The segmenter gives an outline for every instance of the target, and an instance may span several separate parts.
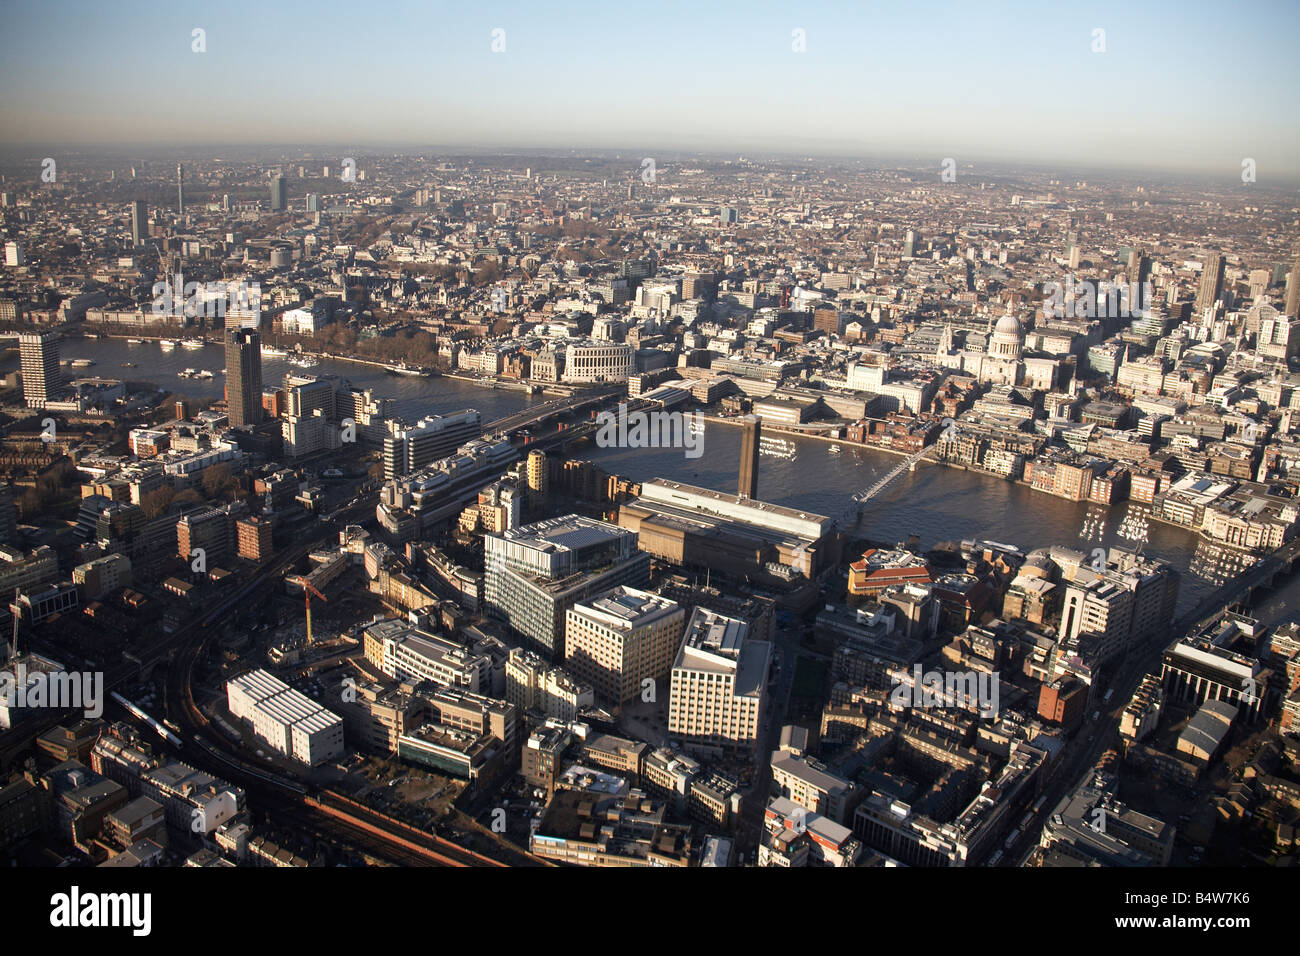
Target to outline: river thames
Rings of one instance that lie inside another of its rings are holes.
[[[999,479],[929,463],[899,476],[867,505],[856,533],[871,540],[892,544],[916,533],[924,550],[946,541],[981,538],[1013,545],[1025,551],[1056,544],[1091,552],[1096,547],[1134,548],[1134,542],[1120,535],[1126,513],[1140,511],[1125,501],[1108,507],[1060,499]],[[895,455],[845,443],[834,453],[827,441],[768,436],[760,459],[759,498],[832,517],[846,512],[852,494],[866,488],[900,462]],[[395,400],[398,414],[408,420],[475,407],[487,423],[547,398],[450,379],[397,376],[377,367],[326,359],[310,370],[294,367],[284,357],[263,357],[264,387],[281,383],[285,374],[332,374]],[[65,339],[62,345],[62,359],[85,358],[96,362],[91,368],[65,372],[154,383],[178,394],[203,399],[221,398],[224,386],[224,353],[221,346],[163,351],[155,341],[132,346],[122,339]],[[707,422],[700,458],[687,458],[683,449],[601,448],[592,442],[574,451],[572,456],[592,460],[608,471],[638,481],[662,477],[734,493],[736,489],[742,430],[732,424]],[[1179,610],[1188,608],[1238,569],[1236,553],[1208,545],[1189,530],[1148,521],[1144,553],[1171,562],[1181,573]],[[1293,579],[1261,599],[1261,616],[1269,624],[1285,619],[1300,593],[1300,580]],[[177,377],[185,368],[215,372],[209,381]],[[9,350],[0,365],[4,372],[18,368],[18,353]]]
[[[394,398],[399,416],[412,421],[424,414],[452,412],[472,407],[480,411],[485,423],[503,417],[531,403],[553,400],[553,396],[528,397],[521,391],[489,388],[454,379],[439,379],[394,375],[377,366],[326,359],[313,368],[299,368],[290,364],[287,357],[263,356],[263,384],[266,389],[281,384],[286,373],[299,375],[330,374],[341,376],[359,388],[373,388],[377,395]],[[224,349],[216,344],[197,349],[175,348],[164,351],[155,340],[132,346],[124,339],[64,339],[61,344],[61,359],[91,359],[96,365],[81,369],[64,368],[64,375],[107,378],[153,383],[180,396],[211,400],[224,397]],[[6,351],[0,371],[17,370],[19,362],[17,350]],[[187,368],[212,371],[215,377],[205,380],[178,377]],[[136,367],[124,368],[122,363],[132,363]]]

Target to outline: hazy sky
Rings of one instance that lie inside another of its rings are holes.
[[[413,144],[654,149],[770,150],[1042,161],[1238,172],[1243,156],[1256,159],[1259,179],[1300,174],[1300,4],[1293,0],[1248,2],[984,3],[658,2],[329,2],[14,2],[0,1],[0,123],[6,145],[209,143]],[[193,28],[206,30],[206,53],[191,52]],[[806,52],[792,51],[795,29],[805,30]],[[504,30],[505,52],[493,53],[493,29]],[[1092,52],[1096,28],[1104,29],[1105,53]]]

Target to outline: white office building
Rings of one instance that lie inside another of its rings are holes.
[[[767,684],[773,648],[770,642],[750,639],[748,623],[698,606],[686,627],[684,639],[674,661],[671,674],[669,733],[681,737],[687,750],[709,754],[720,752],[752,752],[757,743],[765,710]]]
[[[228,707],[233,717],[251,722],[255,734],[280,753],[310,766],[317,766],[344,753],[343,719],[260,668],[227,682]]]
[[[453,641],[415,628],[401,620],[391,619],[375,623],[366,628],[363,635],[366,657],[383,673],[394,680],[429,681],[444,687],[459,687],[475,693],[487,692],[491,687],[492,662],[487,655],[477,653]]]
[[[625,382],[635,370],[635,353],[632,345],[607,342],[589,343],[572,344],[567,347],[563,377],[565,382],[578,383],[613,382]]]

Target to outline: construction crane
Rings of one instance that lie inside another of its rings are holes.
[[[323,602],[328,600],[304,578],[302,581],[304,591],[306,611],[306,641],[309,646],[312,642],[311,605],[311,598],[313,594]]]

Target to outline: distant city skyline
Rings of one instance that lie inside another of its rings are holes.
[[[603,149],[799,153],[880,158],[931,156],[965,162],[1067,163],[1076,168],[1184,171],[1231,177],[1246,157],[1255,160],[1260,184],[1300,176],[1300,83],[1289,44],[1300,28],[1300,8],[1278,0],[1225,8],[1207,3],[1102,4],[1063,10],[1016,2],[992,11],[954,2],[852,10],[827,3],[723,5],[706,9],[671,1],[619,15],[604,4],[581,3],[554,10],[534,4],[465,10],[406,3],[363,8],[331,1],[287,10],[240,1],[215,9],[146,3],[12,7],[0,42],[0,79],[8,93],[0,111],[9,147],[32,146],[344,142],[514,149]],[[195,28],[202,29],[205,52],[193,52]]]

